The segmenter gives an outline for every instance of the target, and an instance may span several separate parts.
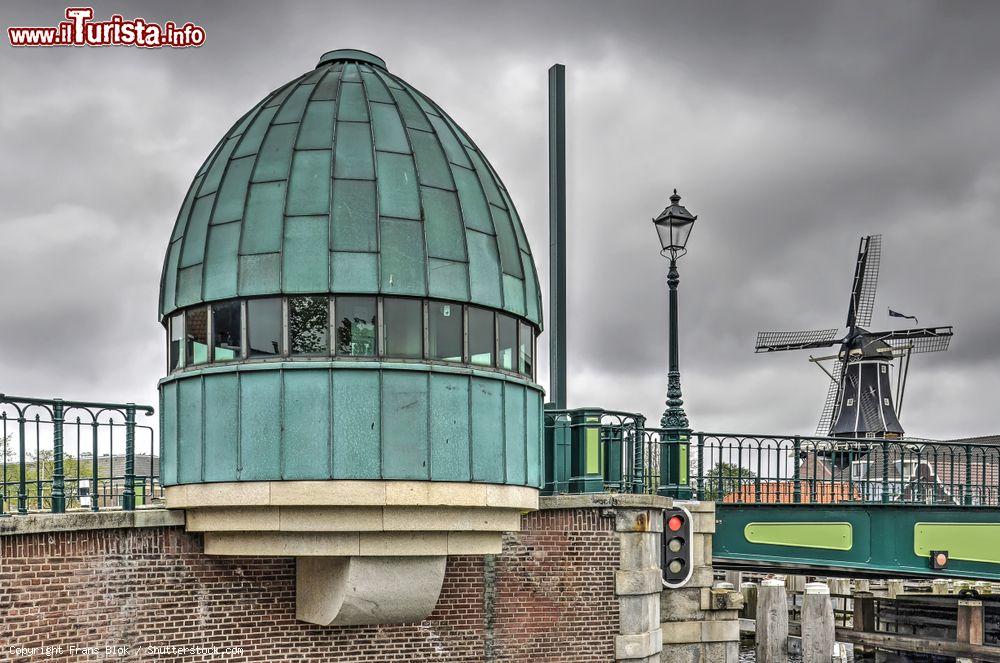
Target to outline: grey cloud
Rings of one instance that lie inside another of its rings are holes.
[[[996,147],[1000,5],[990,2],[487,2],[97,3],[96,12],[198,21],[209,30],[202,49],[151,52],[134,49],[5,49],[0,64],[0,145],[6,158],[0,164],[0,278],[5,310],[0,339],[5,392],[153,401],[163,363],[162,330],[156,321],[156,296],[163,249],[188,183],[221,134],[265,93],[309,68],[326,49],[354,46],[378,52],[394,70],[445,107],[485,150],[514,196],[543,274],[547,267],[546,68],[556,60],[568,65],[570,161],[570,404],[598,404],[660,416],[665,384],[665,262],[658,256],[650,221],[675,185],[700,218],[681,268],[682,375],[689,412],[696,427],[811,432],[825,393],[822,376],[801,353],[756,357],[751,350],[757,329],[821,328],[843,324],[858,237],[867,232],[884,233],[885,255],[875,324],[887,324],[886,305],[915,314],[928,323],[956,325],[951,351],[916,361],[903,418],[909,432],[936,438],[997,431],[993,407],[1000,366],[993,338],[1000,323],[996,247],[1000,245],[1000,159]],[[6,7],[5,24],[52,24],[66,5],[44,2]],[[547,368],[546,338],[539,363]]]

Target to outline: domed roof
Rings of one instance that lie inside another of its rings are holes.
[[[181,208],[166,256],[161,284],[160,316],[185,306],[236,297],[302,293],[364,293],[441,298],[506,310],[541,325],[541,304],[536,271],[524,230],[507,190],[488,161],[464,131],[433,101],[387,70],[383,60],[364,51],[340,50],[324,54],[316,68],[272,92],[241,118],[220,141],[196,175]]]

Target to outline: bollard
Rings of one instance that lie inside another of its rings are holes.
[[[786,590],[783,581],[778,579],[765,579],[759,585],[756,610],[757,619],[755,632],[756,644],[756,663],[787,663],[788,659],[787,647],[788,635],[788,611]]]
[[[801,623],[802,651],[802,663],[831,663],[834,651],[835,633],[834,617],[830,591],[827,585],[822,583],[807,583],[804,592]]]

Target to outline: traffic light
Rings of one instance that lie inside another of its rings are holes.
[[[688,582],[692,573],[692,542],[691,515],[685,507],[675,506],[673,508],[665,509],[663,515],[664,522],[661,551],[661,567],[664,587],[672,588],[680,588]]]
[[[946,568],[948,563],[948,551],[930,551],[930,556],[931,568],[935,570],[942,570]]]

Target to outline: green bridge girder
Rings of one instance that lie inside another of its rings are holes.
[[[920,505],[893,505],[730,504],[718,503],[716,529],[713,541],[713,562],[716,567],[765,571],[778,570],[836,576],[957,578],[1000,580],[1000,509],[981,507],[939,507]],[[950,555],[946,569],[933,570],[930,563],[930,550],[945,550]]]

